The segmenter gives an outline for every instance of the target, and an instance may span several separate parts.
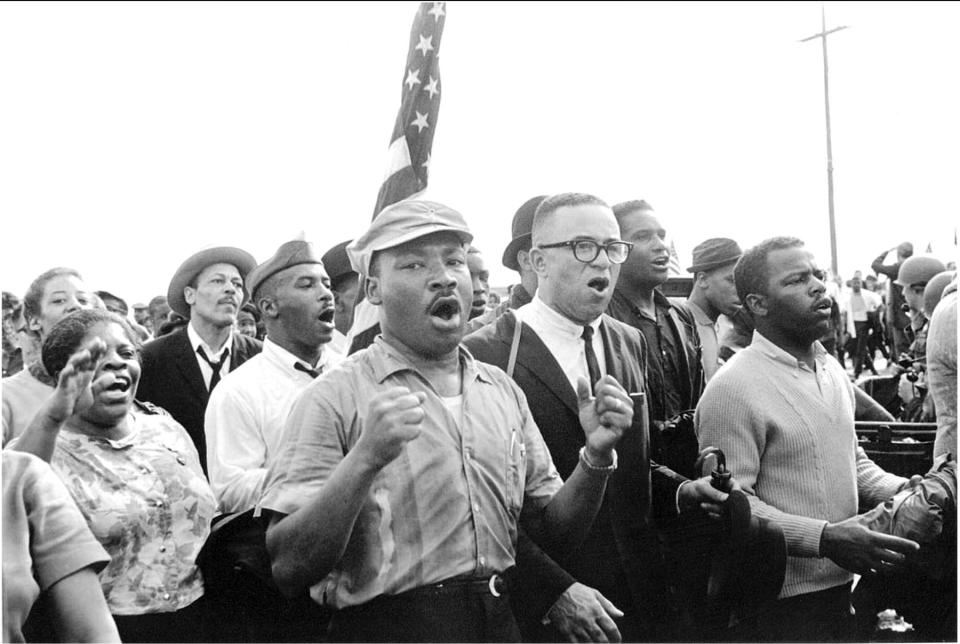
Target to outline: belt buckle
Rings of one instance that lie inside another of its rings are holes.
[[[501,580],[500,576],[495,573],[489,578],[488,582],[488,586],[491,594],[495,597],[499,597],[503,594],[497,590],[497,582]]]

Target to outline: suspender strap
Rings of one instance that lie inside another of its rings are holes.
[[[519,346],[522,323],[514,314],[515,323],[511,345],[506,372],[508,376],[512,379]]]

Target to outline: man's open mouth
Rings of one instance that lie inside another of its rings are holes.
[[[592,288],[598,292],[603,292],[609,287],[610,283],[609,278],[603,277],[598,277],[590,280],[587,284],[590,288]]]
[[[112,392],[114,391],[124,393],[129,390],[131,383],[129,379],[123,376],[116,376],[114,382],[108,386],[104,388],[104,391]]]
[[[817,310],[830,310],[832,307],[832,301],[829,297],[819,301],[813,306]]]
[[[651,263],[655,266],[662,268],[667,268],[669,264],[669,256],[665,256],[652,260]]]
[[[333,324],[334,321],[335,311],[333,308],[328,308],[323,311],[319,314],[318,319],[323,322],[329,324]]]
[[[436,317],[449,321],[455,316],[460,314],[461,310],[460,303],[458,299],[454,297],[445,297],[437,300],[431,307],[429,311],[430,315]]]

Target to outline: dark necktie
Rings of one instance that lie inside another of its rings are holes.
[[[585,343],[585,352],[591,384],[591,391],[601,376],[599,365],[595,351],[592,342],[594,331],[593,326],[587,325],[583,327],[582,337]]]
[[[294,366],[295,370],[303,372],[307,374],[314,379],[320,375],[322,371],[322,367],[318,369],[312,369],[308,367],[302,363],[297,362]]]
[[[202,346],[198,346],[197,352],[200,356],[211,368],[213,372],[208,389],[210,393],[220,381],[220,371],[224,362],[229,355],[229,348],[225,349],[219,362],[212,362],[207,356]]]

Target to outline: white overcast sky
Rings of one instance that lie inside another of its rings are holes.
[[[164,292],[175,268],[192,252],[209,245],[240,245],[261,261],[301,231],[322,250],[362,232],[370,219],[400,98],[409,31],[418,3],[282,2],[71,3],[0,3],[0,207],[3,235],[0,270],[1,287],[21,296],[34,276],[57,264],[79,268],[92,288],[112,291],[134,303]],[[535,193],[592,192],[610,203],[642,197],[656,208],[686,267],[693,246],[709,236],[731,236],[745,247],[779,233],[806,239],[824,267],[829,265],[822,57],[819,42],[797,43],[820,30],[820,3],[679,3],[483,3],[449,1],[441,51],[442,97],[427,195],[464,212],[493,271],[493,285],[506,286],[514,277],[499,261],[516,207]],[[907,239],[947,260],[953,257],[960,177],[960,4],[945,2],[827,2],[827,26],[850,25],[828,39],[840,272],[862,269],[882,250]]]

